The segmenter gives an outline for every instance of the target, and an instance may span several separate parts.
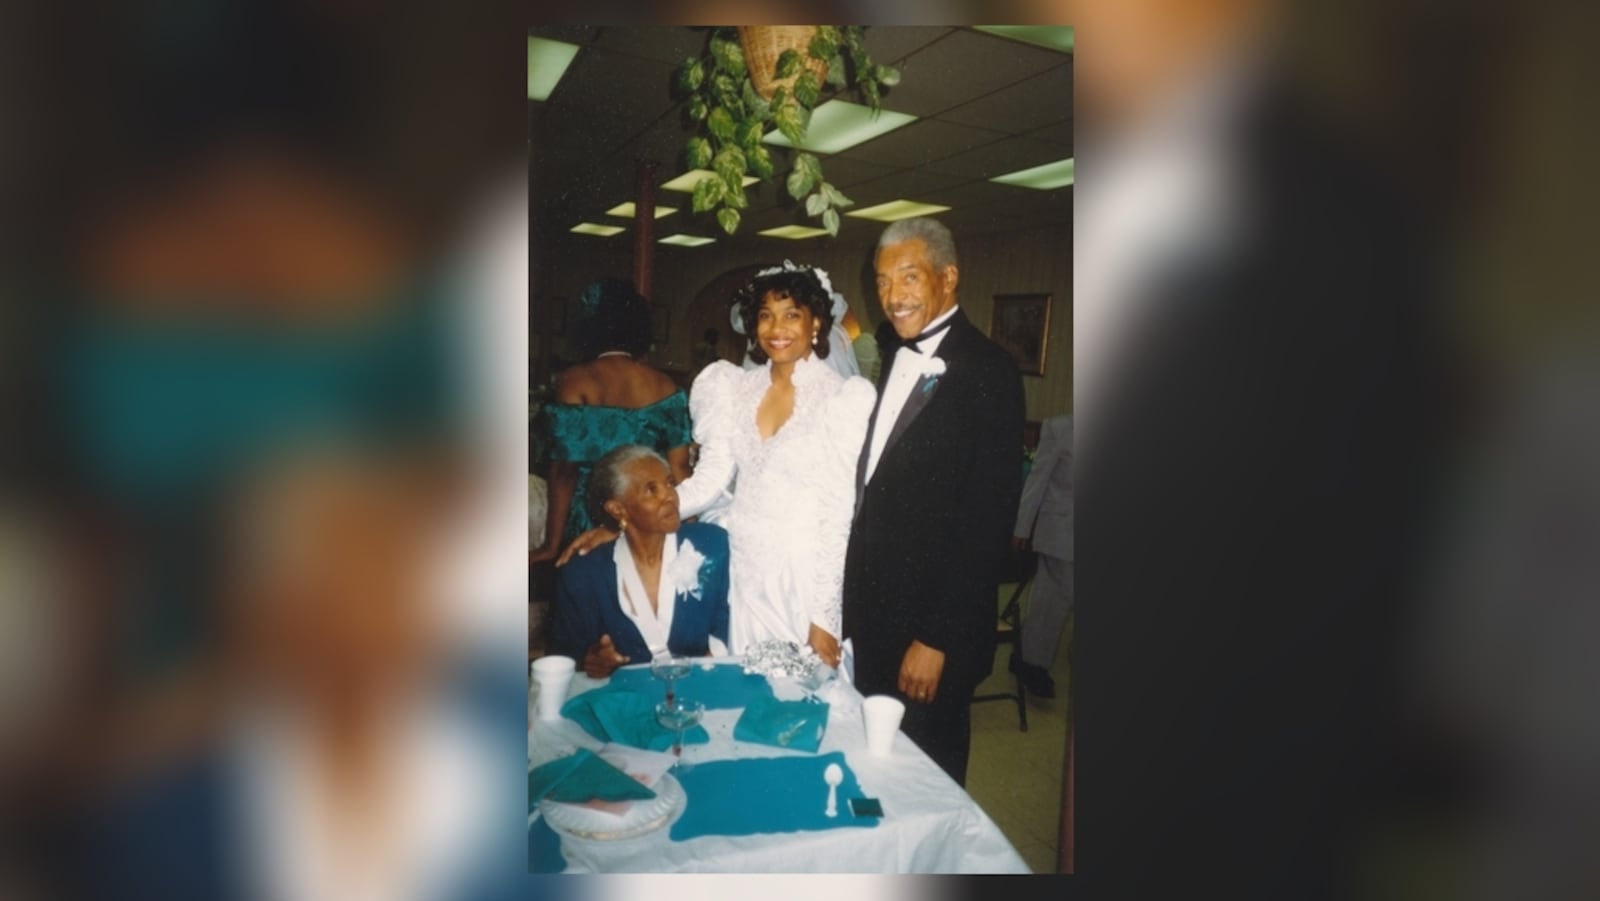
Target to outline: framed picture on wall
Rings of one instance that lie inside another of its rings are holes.
[[[658,345],[665,345],[669,339],[670,329],[670,310],[662,306],[652,306],[652,323],[651,338],[652,342]]]
[[[995,295],[989,333],[991,338],[1007,350],[1016,358],[1020,371],[1025,375],[1044,376],[1047,355],[1052,295],[1043,293]]]

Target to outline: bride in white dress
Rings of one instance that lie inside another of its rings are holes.
[[[751,359],[760,366],[747,370],[722,360],[707,367],[695,380],[689,401],[695,439],[702,449],[692,477],[679,486],[681,515],[694,516],[712,506],[733,485],[732,500],[720,519],[731,537],[730,647],[741,654],[754,642],[776,638],[810,645],[828,664],[838,666],[843,566],[855,499],[856,468],[876,394],[871,384],[861,377],[843,377],[825,362],[832,317],[832,287],[824,271],[785,262],[784,266],[761,271],[734,301],[752,340]]]
[[[826,363],[833,307],[831,282],[822,270],[785,261],[784,266],[763,270],[734,298],[756,367],[747,370],[723,360],[709,365],[696,378],[689,398],[694,438],[701,448],[693,476],[678,486],[681,517],[687,518],[711,511],[730,536],[730,650],[737,655],[766,638],[810,645],[829,666],[839,666],[843,569],[854,505],[857,464],[877,394],[866,378],[842,376]],[[558,564],[616,536],[596,529],[577,538]]]

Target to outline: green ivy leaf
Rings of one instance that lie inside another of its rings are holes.
[[[835,207],[844,207],[853,205],[854,201],[844,195],[829,183],[823,182],[820,188],[820,192],[825,196],[829,205]]]
[[[861,88],[869,107],[875,111],[879,109],[881,104],[881,100],[877,83],[876,81],[866,80],[861,83]]]
[[[796,200],[800,200],[808,194],[815,183],[804,170],[797,166],[789,174],[786,180],[786,188],[791,197]]]
[[[718,70],[729,75],[737,75],[745,69],[745,64],[742,50],[737,41],[727,39],[720,36],[713,36],[710,42],[710,48]]]
[[[703,178],[694,185],[691,203],[693,212],[702,212],[714,206],[716,202],[715,188],[722,183],[717,179],[711,178]]]
[[[840,224],[840,216],[836,209],[829,208],[823,212],[823,225],[827,230],[831,236],[837,236]]]
[[[803,115],[804,111],[797,102],[791,101],[778,108],[774,119],[779,130],[792,144],[799,145],[804,139],[806,123]]]
[[[736,129],[735,142],[747,155],[754,152],[755,148],[759,146],[763,135],[763,131],[761,121],[748,119],[738,124]]]
[[[842,58],[835,56],[829,62],[825,83],[833,88],[841,88],[845,86],[845,66]]]
[[[713,136],[717,138],[720,143],[727,143],[732,141],[735,128],[734,121],[728,110],[720,105],[710,111],[707,121],[707,126]]]
[[[764,145],[758,144],[747,156],[747,163],[752,173],[762,180],[768,180],[772,178],[774,173],[774,164],[770,153]]]
[[[726,73],[718,72],[712,79],[712,90],[718,104],[731,109],[737,108],[740,104],[740,98],[734,78]]]
[[[705,72],[702,62],[697,58],[691,58],[685,60],[680,66],[678,74],[678,84],[681,90],[686,93],[696,91],[703,84]]]
[[[820,190],[807,196],[805,200],[805,208],[808,216],[815,217],[819,215],[828,208],[828,200]]]
[[[808,46],[809,55],[816,59],[827,60],[833,57],[838,49],[835,40],[829,35],[819,28],[818,32],[814,35]]]
[[[750,119],[759,122],[764,122],[770,119],[772,112],[770,103],[760,97],[759,93],[755,90],[751,79],[747,76],[741,80],[740,95]]]
[[[794,84],[795,96],[799,103],[808,109],[815,106],[820,94],[820,86],[813,71],[807,70],[798,77]]]
[[[784,51],[779,57],[776,64],[776,77],[782,79],[795,75],[801,68],[803,61],[799,53],[792,48]]]
[[[709,141],[704,136],[696,136],[688,141],[686,148],[686,155],[689,168],[704,168],[709,165],[712,158],[712,149]]]
[[[744,152],[735,146],[729,144],[717,153],[713,161],[713,169],[722,180],[731,188],[741,187],[746,168]]]
[[[688,114],[693,121],[698,122],[704,121],[710,109],[703,96],[696,94],[690,98],[687,107]]]
[[[732,235],[737,229],[740,219],[740,215],[737,210],[725,207],[717,212],[716,216],[720,225],[727,234]]]
[[[878,81],[885,87],[893,87],[899,84],[901,77],[900,73],[897,69],[886,66],[878,66],[876,70],[876,76]]]
[[[796,168],[805,172],[812,187],[823,180],[820,160],[814,154],[803,152],[796,157]]]

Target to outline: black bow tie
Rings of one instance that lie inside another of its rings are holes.
[[[880,325],[878,332],[877,339],[885,354],[895,351],[902,347],[907,347],[917,351],[920,342],[937,334],[949,328],[956,317],[951,315],[938,324],[930,327],[912,338],[902,340],[890,322],[886,321]]]

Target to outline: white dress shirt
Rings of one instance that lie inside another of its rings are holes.
[[[905,365],[905,354],[931,358],[948,333],[947,328],[919,341],[919,347],[915,349],[903,346],[896,351],[896,363],[884,388],[882,401],[872,426],[871,447],[865,479],[870,482],[885,448],[888,439],[915,386],[925,370],[921,366]],[[937,327],[953,316],[960,309],[958,304],[930,323],[923,331]]]

